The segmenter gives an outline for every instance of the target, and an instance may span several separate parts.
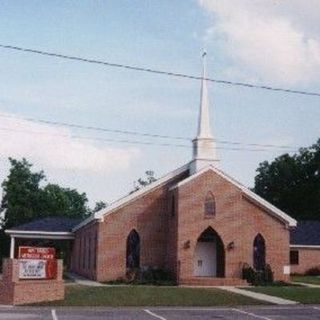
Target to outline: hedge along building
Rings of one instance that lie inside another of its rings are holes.
[[[74,272],[99,281],[107,281],[125,277],[126,271],[131,268],[165,268],[172,272],[178,283],[217,285],[241,283],[241,267],[246,263],[258,269],[263,268],[267,262],[271,266],[276,280],[286,280],[290,271],[289,262],[289,229],[297,224],[295,220],[255,194],[217,168],[218,160],[215,147],[215,142],[210,129],[205,54],[203,60],[203,71],[197,136],[193,141],[193,160],[153,183],[115,202],[108,207],[89,217],[73,229],[75,234],[71,267]]]

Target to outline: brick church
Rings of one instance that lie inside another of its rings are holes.
[[[312,266],[319,265],[320,249],[320,225],[312,221],[297,224],[295,220],[248,189],[219,169],[214,140],[210,129],[205,57],[204,55],[197,137],[193,141],[193,155],[191,161],[149,185],[120,199],[81,222],[52,217],[28,223],[5,231],[11,238],[10,258],[17,258],[17,248],[14,240],[43,239],[68,240],[72,248],[71,255],[66,258],[71,271],[88,278],[103,282],[124,278],[128,271],[137,269],[146,270],[150,268],[169,270],[178,284],[205,285],[235,285],[242,284],[242,267],[247,264],[258,270],[270,264],[275,280],[288,280],[290,271],[302,273]]]
[[[193,142],[193,156],[190,162],[143,188],[113,203],[108,207],[84,220],[73,229],[74,239],[71,267],[72,271],[89,278],[101,281],[109,281],[124,277],[129,268],[161,268],[170,270],[179,284],[235,285],[241,283],[242,265],[247,264],[258,269],[263,268],[267,263],[271,266],[276,280],[287,280],[290,272],[289,251],[289,240],[290,228],[296,226],[295,220],[248,189],[218,168],[218,160],[215,149],[215,141],[210,130],[205,56],[204,56],[198,127],[198,132]]]

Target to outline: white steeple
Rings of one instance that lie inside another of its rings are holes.
[[[190,173],[192,174],[198,171],[209,164],[213,165],[217,165],[218,159],[216,153],[216,148],[215,141],[211,133],[210,127],[209,106],[208,91],[207,87],[206,56],[206,52],[204,52],[202,56],[203,60],[203,65],[201,85],[200,106],[199,113],[198,126],[198,130],[196,138],[192,141],[193,143],[193,160],[190,165]]]

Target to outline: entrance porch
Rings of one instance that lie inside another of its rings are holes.
[[[198,286],[234,286],[247,285],[247,281],[240,278],[229,277],[225,278],[225,248],[222,239],[216,231],[211,227],[209,227],[203,231],[198,238],[194,249],[193,258],[193,275],[181,277],[178,281],[179,285]]]

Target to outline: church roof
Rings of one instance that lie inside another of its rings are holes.
[[[295,246],[320,246],[320,221],[312,220],[307,220],[305,221],[299,221],[298,220],[297,227],[291,230],[290,231],[290,245]]]
[[[166,183],[170,180],[177,177],[181,174],[189,172],[189,162],[183,166],[169,173],[161,178],[150,184],[142,188],[137,191],[119,199],[110,204],[108,207],[101,210],[90,216],[86,219],[81,222],[72,229],[75,231],[85,225],[95,220],[100,219],[117,209],[124,205],[126,205],[130,202],[144,195],[150,191],[161,186]]]
[[[242,191],[243,194],[267,211],[271,215],[286,223],[291,227],[296,226],[297,221],[281,210],[271,204],[228,175],[220,170],[212,166],[208,166],[194,174],[185,178],[175,185],[170,188],[173,189],[190,182],[197,177],[207,171],[210,170],[216,173]],[[190,163],[187,164],[171,172],[165,176],[145,187],[114,202],[109,206],[92,215],[73,228],[74,231],[91,222],[97,219],[101,219],[105,216],[120,208],[121,206],[126,205],[130,202],[144,195],[150,191],[162,185],[181,174],[189,171]]]

